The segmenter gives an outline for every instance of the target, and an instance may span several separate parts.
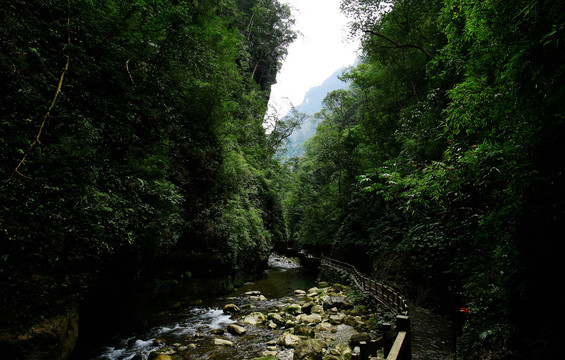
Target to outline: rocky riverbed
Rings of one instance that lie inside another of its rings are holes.
[[[269,299],[258,290],[249,290],[239,296],[223,299],[223,304],[216,308],[204,309],[194,308],[195,316],[186,324],[179,323],[168,329],[160,329],[159,336],[145,340],[132,338],[125,340],[128,344],[122,348],[110,348],[98,359],[169,360],[210,359],[223,360],[232,359],[327,360],[350,359],[358,358],[360,349],[357,345],[361,341],[376,339],[381,319],[380,315],[369,311],[365,306],[356,304],[350,300],[351,290],[344,285],[319,283],[317,287],[306,289],[297,289],[288,296],[277,299]],[[378,360],[377,353],[372,356]]]

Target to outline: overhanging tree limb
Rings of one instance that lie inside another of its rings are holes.
[[[415,44],[400,44],[383,34],[372,30],[366,29],[362,29],[363,32],[366,33],[379,37],[393,45],[391,46],[382,46],[385,48],[413,48],[418,50],[425,54],[427,58],[431,58],[431,54],[423,47],[419,45]]]
[[[50,105],[45,115],[44,116],[38,132],[34,140],[14,170],[12,174],[8,179],[9,182],[15,174],[19,174],[20,176],[27,177],[18,171],[21,166],[22,166],[30,152],[36,145],[40,143],[40,137],[45,126],[47,119],[50,115],[50,111],[54,108],[57,98],[61,91],[63,81],[65,75],[68,70],[70,61],[70,0],[67,1],[68,13],[66,22],[67,30],[67,57],[65,66],[63,71],[60,77],[56,92]]]

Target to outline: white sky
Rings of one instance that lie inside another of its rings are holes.
[[[307,91],[311,88],[319,85],[339,68],[353,64],[357,57],[358,44],[346,40],[347,34],[347,20],[339,9],[340,0],[281,0],[281,2],[289,4],[293,10],[293,14],[296,20],[295,29],[303,34],[288,48],[288,54],[277,77],[277,83],[272,86],[270,105],[280,116],[284,116],[290,108],[291,104],[295,106],[301,103]]]

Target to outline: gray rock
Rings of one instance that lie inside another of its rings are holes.
[[[347,309],[349,309],[353,307],[353,305],[349,299],[347,297],[343,296],[329,296],[324,303],[324,309],[330,309],[335,307],[342,310]]]
[[[317,339],[310,339],[302,342],[296,345],[294,353],[294,360],[322,360],[322,352],[325,347],[325,343],[321,340]]]

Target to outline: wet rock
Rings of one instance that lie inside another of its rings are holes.
[[[153,358],[150,359],[153,360],[173,360],[173,358],[172,357],[168,355],[160,354]]]
[[[267,316],[268,319],[272,321],[277,325],[279,326],[283,326],[285,324],[285,320],[280,314],[276,313],[269,313]]]
[[[257,296],[261,294],[261,292],[259,291],[249,291],[244,294],[247,296]]]
[[[317,339],[310,339],[302,342],[296,345],[294,353],[294,360],[322,360],[322,352],[325,347],[324,341]]]
[[[295,290],[294,293],[296,295],[306,295],[306,291],[302,290]]]
[[[234,304],[226,304],[223,308],[224,315],[225,314],[233,314],[238,313],[240,312],[240,308]]]
[[[165,346],[166,347],[163,347],[150,353],[149,358],[152,359],[153,359],[161,355],[165,355],[169,356],[174,354],[177,352],[173,349]]]
[[[229,324],[227,328],[228,332],[235,335],[241,335],[245,334],[247,330],[243,327],[236,324]]]
[[[297,315],[301,313],[302,313],[302,309],[300,305],[298,304],[292,304],[285,308],[284,311],[291,314]]]
[[[267,320],[266,317],[263,313],[259,312],[253,312],[243,318],[242,322],[246,324],[252,325],[256,325],[264,323]]]
[[[234,343],[228,340],[220,339],[216,338],[215,340],[214,338],[214,345],[219,346],[228,346],[233,347],[234,345]]]
[[[166,343],[166,340],[161,338],[157,338],[153,340],[153,344],[158,346],[163,345],[167,344]]]

